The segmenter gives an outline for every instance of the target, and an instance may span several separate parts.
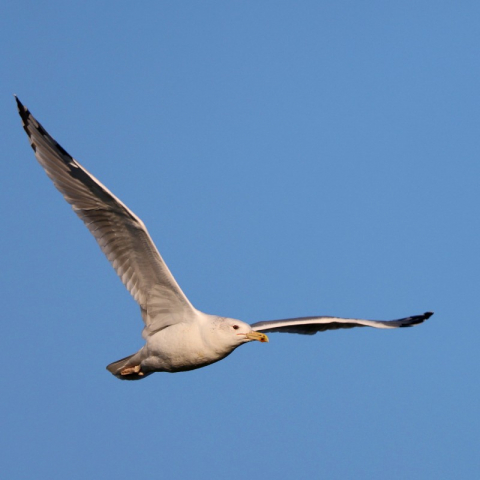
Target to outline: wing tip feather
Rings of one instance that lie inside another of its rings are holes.
[[[414,316],[412,317],[408,317],[405,319],[405,323],[401,324],[400,327],[409,327],[418,325],[429,319],[434,313],[435,312],[429,311],[428,311],[423,314]]]
[[[16,94],[14,94],[14,98],[15,98],[18,110],[19,113],[23,123],[24,128],[26,129],[28,118],[30,114],[30,113],[27,107],[23,105],[21,101],[19,99]]]

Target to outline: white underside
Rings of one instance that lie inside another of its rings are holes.
[[[150,335],[146,339],[146,344],[141,350],[141,360],[142,371],[176,372],[195,369],[211,364],[224,358],[243,342],[233,345],[219,341],[218,332],[218,324],[223,318],[200,313],[197,322],[192,321],[177,323]]]

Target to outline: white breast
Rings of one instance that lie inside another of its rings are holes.
[[[155,333],[147,338],[147,343],[144,347],[146,358],[141,362],[143,371],[159,371],[174,372],[190,370],[202,367],[223,359],[235,349],[229,346],[219,345],[214,330],[207,328],[199,322],[192,323],[177,323]]]

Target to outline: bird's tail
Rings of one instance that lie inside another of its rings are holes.
[[[138,351],[137,353],[124,358],[110,364],[105,368],[118,378],[122,380],[140,380],[144,378],[154,372],[146,373],[141,370],[141,356]]]

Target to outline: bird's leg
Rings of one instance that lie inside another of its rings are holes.
[[[120,373],[120,375],[124,376],[125,375],[129,375],[135,373],[136,373],[140,376],[142,376],[145,374],[139,370],[141,370],[141,366],[140,365],[136,365],[136,366],[124,368]]]

